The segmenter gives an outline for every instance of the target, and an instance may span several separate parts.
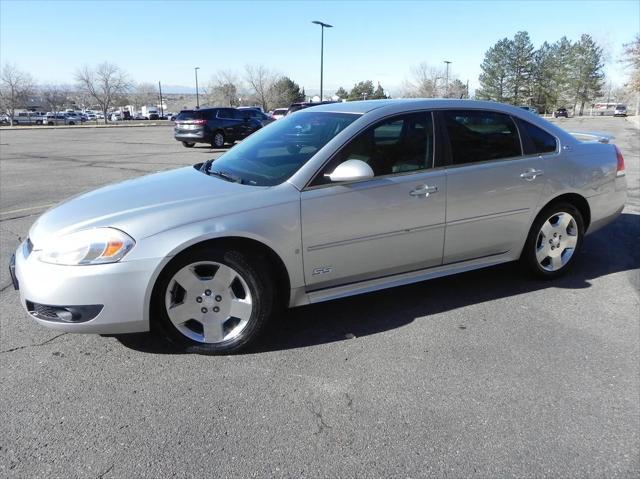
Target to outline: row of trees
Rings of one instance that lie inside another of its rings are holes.
[[[480,88],[476,92],[476,99],[485,99],[520,105],[525,104],[535,106],[541,111],[550,111],[559,107],[573,107],[575,114],[582,114],[586,105],[603,96],[604,81],[604,56],[602,48],[588,35],[583,35],[576,43],[564,37],[552,44],[545,42],[536,51],[527,32],[521,31],[513,37],[500,40],[487,51],[481,65]],[[62,85],[53,85],[37,88],[32,77],[9,63],[4,64],[0,73],[0,111],[7,112],[12,119],[15,115],[15,110],[26,106],[30,97],[38,93],[49,111],[58,111],[72,99],[76,105],[100,107],[106,117],[110,107],[131,104],[137,109],[144,105],[155,104],[159,95],[155,85],[148,83],[134,84],[126,73],[116,65],[106,62],[94,67],[84,66],[75,73],[76,89]],[[236,106],[243,104],[259,105],[266,111],[306,99],[305,91],[293,80],[262,65],[247,65],[242,75],[226,70],[218,72],[203,91],[204,102],[211,105]],[[444,69],[422,63],[412,68],[410,79],[405,82],[402,93],[403,97],[426,97],[469,98],[468,86]],[[624,55],[621,61],[631,70],[625,90],[633,92],[640,98],[640,33],[631,42],[624,45]],[[341,86],[335,93],[334,98],[353,100],[389,98],[380,84],[375,87],[371,80],[357,82],[349,92]]]
[[[581,115],[586,105],[602,95],[604,83],[604,56],[602,48],[588,35],[584,34],[576,43],[564,37],[552,44],[545,42],[536,51],[527,32],[521,30],[512,39],[506,38],[500,40],[487,51],[481,65],[480,88],[476,93],[476,98],[492,100],[519,105],[532,105],[545,112],[560,107],[573,107],[574,112]]]
[[[244,103],[259,105],[266,111],[279,107],[288,106],[292,103],[304,100],[306,96],[304,90],[295,82],[288,77],[271,70],[263,65],[247,65],[242,76],[231,70],[222,70],[213,77],[203,92],[206,102],[211,105],[230,106],[237,106]]]

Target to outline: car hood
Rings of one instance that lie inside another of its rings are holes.
[[[44,241],[79,230],[100,227],[113,227],[122,230],[137,240],[177,226],[243,210],[256,204],[254,196],[265,193],[269,188],[238,184],[204,174],[193,167],[187,167],[142,177],[107,186],[75,197],[44,213],[31,228],[29,237],[37,250]]]

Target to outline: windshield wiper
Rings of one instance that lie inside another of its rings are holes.
[[[212,175],[217,176],[224,179],[228,181],[242,184],[243,182],[242,178],[220,170],[210,170],[211,166],[216,159],[210,159],[204,162],[200,168],[200,170],[208,175]]]
[[[210,175],[214,175],[222,178],[228,181],[238,183],[242,183],[242,179],[240,177],[230,174],[229,173],[217,170],[213,170],[206,172]]]

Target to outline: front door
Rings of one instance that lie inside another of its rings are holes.
[[[431,112],[399,115],[382,121],[364,131],[343,148],[337,154],[303,192],[301,198],[302,234],[305,278],[309,291],[441,265],[444,234],[446,190],[446,178],[443,169],[434,169],[434,124]],[[368,180],[349,183],[332,183],[323,175],[331,172],[342,162],[354,159],[365,161],[374,172],[374,177]]]

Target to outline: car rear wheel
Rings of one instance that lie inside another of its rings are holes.
[[[189,142],[187,142],[183,141],[182,143],[184,147],[189,148],[190,148],[194,147],[195,143]]]
[[[246,347],[258,337],[271,315],[274,302],[274,293],[266,266],[259,258],[250,257],[239,251],[206,248],[190,252],[177,259],[163,273],[154,290],[154,313],[160,320],[161,327],[168,339],[186,351],[205,354],[226,354],[236,352]]]
[[[225,143],[225,138],[223,132],[217,130],[214,134],[212,141],[212,148],[223,148],[223,147]]]
[[[567,203],[559,203],[545,208],[538,216],[532,226],[521,258],[530,271],[536,276],[547,279],[553,279],[566,273],[574,264],[577,254],[581,247],[584,233],[584,222],[580,211],[572,205]]]

